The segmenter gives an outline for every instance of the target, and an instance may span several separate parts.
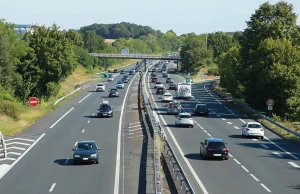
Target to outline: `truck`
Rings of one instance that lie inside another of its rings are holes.
[[[183,98],[188,99],[193,98],[192,94],[191,91],[192,93],[191,83],[178,83],[177,85],[176,94],[176,98]]]

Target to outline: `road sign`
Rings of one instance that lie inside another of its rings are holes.
[[[107,78],[107,74],[102,73],[100,76],[102,78]]]
[[[193,78],[186,78],[186,83],[193,83]]]
[[[273,106],[268,106],[268,110],[270,111],[273,110]]]
[[[34,107],[38,105],[39,101],[38,98],[34,97],[31,97],[28,102],[30,106]]]
[[[272,99],[268,99],[266,102],[267,106],[273,106],[274,104],[274,100]]]

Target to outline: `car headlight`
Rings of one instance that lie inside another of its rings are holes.
[[[74,157],[80,157],[80,155],[74,155]]]
[[[96,154],[92,154],[91,157],[96,157]]]

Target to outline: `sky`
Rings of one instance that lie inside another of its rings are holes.
[[[197,34],[221,31],[226,32],[241,31],[246,28],[246,22],[259,6],[267,0],[187,0],[183,1],[175,0],[153,0],[149,1],[137,0],[88,0],[84,1],[74,0],[52,0],[48,1],[38,0],[4,0],[1,3],[1,10],[0,17],[9,22],[17,24],[36,24],[49,26],[55,23],[63,29],[75,29],[96,23],[105,23],[103,24],[126,22],[149,26],[156,30],[160,30],[165,32],[171,29],[178,35],[189,33],[193,32]],[[294,5],[294,12],[300,15],[300,0],[285,0]],[[279,0],[268,0],[273,4]],[[300,24],[299,18],[296,24]]]

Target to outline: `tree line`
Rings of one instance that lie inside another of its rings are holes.
[[[103,60],[91,56],[87,53],[101,52],[99,53],[120,53],[122,48],[129,48],[131,52],[146,53],[156,53],[173,51],[177,50],[180,44],[179,40],[176,34],[172,31],[160,35],[149,33],[143,34],[137,38],[119,38],[112,44],[105,43],[104,38],[97,34],[97,30],[89,30],[82,32],[75,30],[61,31],[59,27],[54,24],[51,27],[41,26],[36,27],[32,32],[28,32],[24,35],[18,34],[15,30],[15,24],[7,22],[2,19],[0,22],[0,114],[4,114],[16,118],[17,114],[14,110],[21,105],[16,103],[26,104],[30,96],[36,96],[42,101],[48,101],[57,96],[60,90],[60,83],[72,74],[75,69],[79,64],[84,66],[89,73],[96,69],[103,69]],[[119,63],[121,59],[107,59],[108,66]]]
[[[242,99],[253,108],[263,111],[267,111],[267,107],[266,103],[267,99],[274,99],[275,103],[273,113],[282,117],[288,114],[290,119],[295,120],[300,120],[300,41],[299,36],[300,28],[296,23],[297,17],[292,4],[282,1],[272,5],[268,2],[261,4],[259,8],[251,15],[250,20],[246,22],[247,26],[244,31],[227,34],[220,32],[208,34],[207,45],[209,49],[206,49],[205,35],[188,34],[182,39],[183,43],[181,53],[183,60],[182,69],[190,71],[196,71],[202,67],[215,62],[218,66],[220,77],[220,85],[236,97]]]

